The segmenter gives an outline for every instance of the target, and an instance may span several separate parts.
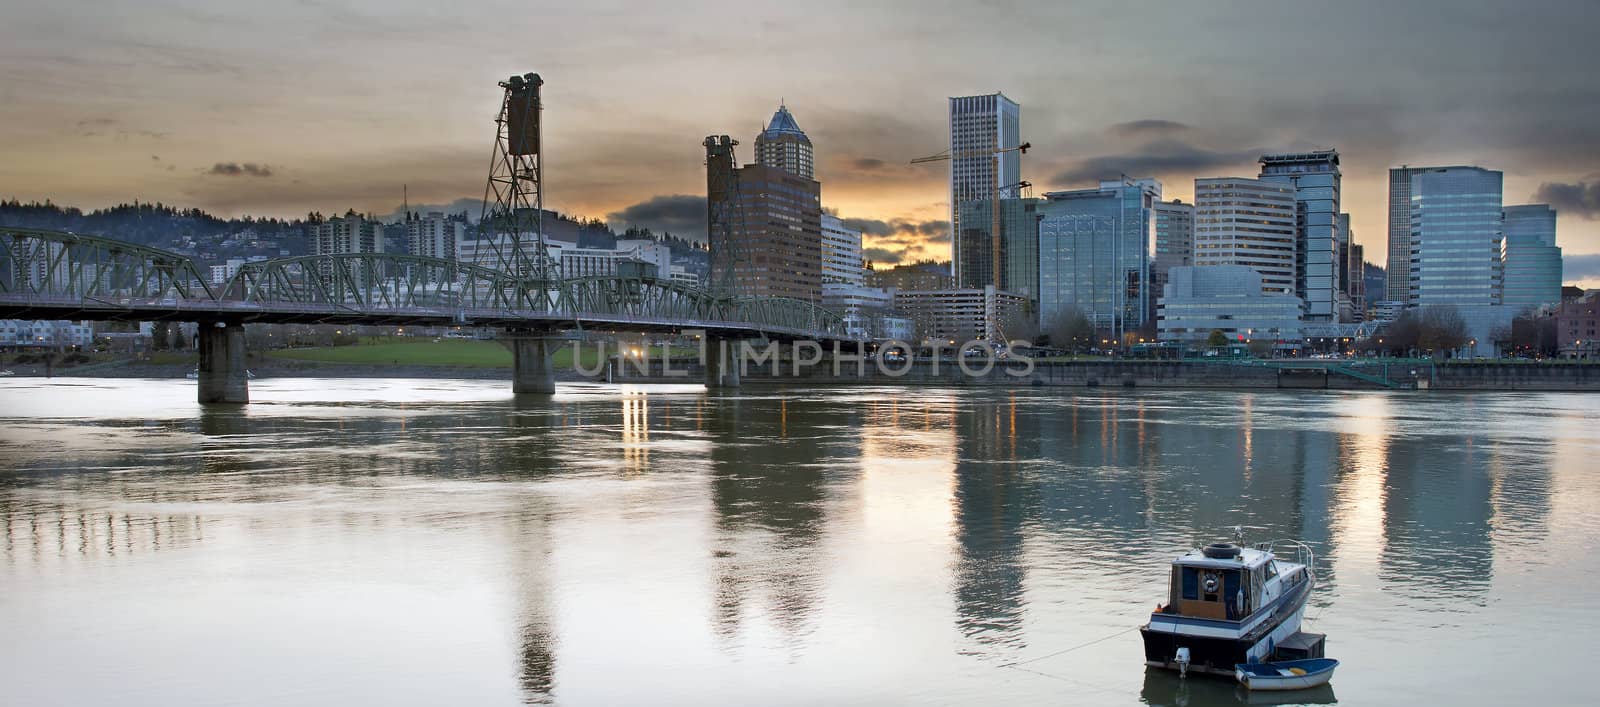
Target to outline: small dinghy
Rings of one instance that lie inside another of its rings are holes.
[[[1238,681],[1249,690],[1298,690],[1328,684],[1339,661],[1327,658],[1312,658],[1308,659],[1257,663],[1244,663],[1235,665],[1235,674]]]

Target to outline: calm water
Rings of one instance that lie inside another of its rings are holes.
[[[1600,397],[1562,394],[1445,394],[831,389],[708,395],[697,387],[565,387],[553,400],[514,402],[504,381],[255,380],[248,409],[200,410],[191,381],[6,379],[0,388],[0,705],[388,704],[1236,704],[1250,700],[1226,681],[1145,671],[1137,627],[1165,592],[1166,562],[1185,549],[1250,524],[1252,539],[1303,538],[1316,546],[1321,583],[1307,616],[1343,662],[1331,689],[1306,697],[1349,704],[1588,704],[1600,613],[1592,586],[1600,576]]]

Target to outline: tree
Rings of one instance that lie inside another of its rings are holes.
[[[1422,349],[1439,353],[1454,351],[1465,345],[1469,339],[1466,321],[1455,307],[1450,305],[1429,305],[1422,308],[1418,320],[1418,331],[1417,346]]]
[[[1228,345],[1228,339],[1225,333],[1219,329],[1215,329],[1210,332],[1207,341],[1207,345],[1214,348],[1222,347]]]
[[[1095,334],[1093,324],[1080,308],[1069,307],[1057,313],[1050,323],[1047,335],[1052,346],[1074,353],[1078,353],[1092,345]]]

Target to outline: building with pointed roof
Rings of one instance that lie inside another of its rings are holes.
[[[761,165],[783,170],[806,179],[814,179],[813,146],[806,134],[801,130],[786,105],[781,104],[768,124],[755,140],[756,163]]]

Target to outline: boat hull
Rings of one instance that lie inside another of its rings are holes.
[[[1268,619],[1245,631],[1241,622],[1210,621],[1153,617],[1152,622],[1141,628],[1147,666],[1180,670],[1176,657],[1179,648],[1188,648],[1190,655],[1189,671],[1234,677],[1237,664],[1254,663],[1270,658],[1275,647],[1299,631],[1311,587],[1307,583],[1292,589]],[[1163,619],[1158,626],[1157,618]]]
[[[1235,670],[1236,679],[1247,689],[1253,691],[1280,691],[1301,690],[1326,685],[1330,680],[1339,661],[1328,659],[1301,660],[1253,665],[1238,665]],[[1267,674],[1277,669],[1283,671],[1305,665],[1300,675]]]

